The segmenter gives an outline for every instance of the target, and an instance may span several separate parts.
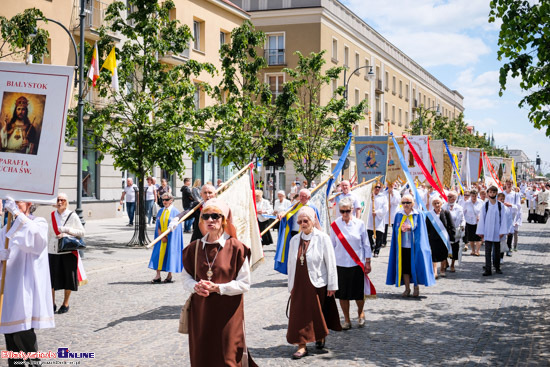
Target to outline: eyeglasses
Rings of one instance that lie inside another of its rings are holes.
[[[163,198],[162,201],[171,201],[172,199],[167,198]]]
[[[408,205],[413,203],[409,201],[407,202],[403,202],[400,204],[404,205]]]
[[[57,202],[66,202],[66,199],[57,199]]]
[[[211,218],[213,220],[217,220],[223,217],[224,216],[218,213],[205,213],[201,215],[201,219],[206,220],[210,219]]]
[[[343,214],[352,212],[351,211],[351,209],[344,210],[340,209],[340,213]]]
[[[297,224],[300,225],[303,223],[305,224],[311,222],[307,219],[302,219],[304,220],[299,220],[298,219]]]
[[[375,189],[379,189],[382,187],[380,186],[375,186]]]

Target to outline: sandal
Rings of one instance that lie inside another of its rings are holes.
[[[412,297],[417,298],[419,297],[419,288],[415,288],[413,293],[412,296]]]
[[[165,278],[163,282],[164,283],[172,283],[173,281],[171,277],[169,278]]]
[[[409,289],[407,290],[406,290],[402,293],[401,297],[405,298],[410,296],[411,290]]]
[[[451,267],[450,272],[453,273],[456,271],[454,267]]]
[[[160,283],[161,283],[161,278],[158,278],[151,280],[151,284]]]

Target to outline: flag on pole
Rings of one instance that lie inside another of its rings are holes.
[[[517,179],[515,169],[515,163],[513,158],[512,157],[511,170],[511,179],[513,180],[514,186],[515,187],[517,187]]]
[[[352,139],[352,134],[350,133],[348,134],[349,138],[347,142],[336,166],[332,173],[333,178],[330,178],[327,184],[326,194],[327,198],[330,194],[330,191],[334,182],[340,174],[341,171],[343,167],[349,151],[351,145]]]
[[[297,213],[302,206],[301,202],[292,210],[285,215],[281,220],[279,225],[277,245],[276,249],[275,258],[274,270],[275,270],[283,274],[288,274],[287,268],[288,260],[288,254],[291,235],[293,228],[291,228],[292,224],[291,217]]]
[[[102,68],[104,68],[110,71],[111,71],[112,77],[112,85],[113,89],[117,92],[119,92],[119,85],[118,80],[117,65],[115,51],[115,47],[113,47],[111,51],[102,66]]]
[[[97,41],[94,46],[90,68],[89,69],[88,78],[92,80],[92,83],[95,88],[97,81],[99,77],[99,65],[98,56]]]

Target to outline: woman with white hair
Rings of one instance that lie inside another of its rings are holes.
[[[64,300],[57,314],[62,314],[69,311],[69,300],[72,291],[77,291],[79,286],[87,282],[83,273],[83,269],[79,272],[78,265],[82,265],[78,251],[66,252],[59,253],[59,240],[64,237],[71,236],[81,238],[85,236],[85,231],[79,217],[75,212],[68,210],[68,196],[64,193],[59,193],[57,197],[56,206],[57,210],[53,211],[48,219],[48,253],[53,304],[54,313],[56,312],[55,295],[55,290],[64,290]]]
[[[285,213],[291,205],[291,202],[287,199],[285,197],[285,190],[281,190],[277,192],[277,200],[275,200],[273,210],[273,214],[276,215]]]
[[[307,343],[316,341],[316,349],[324,348],[325,338],[329,333],[328,329],[338,331],[342,330],[334,295],[338,288],[338,280],[334,250],[329,236],[315,227],[316,219],[316,212],[310,207],[302,207],[297,214],[297,223],[300,227],[301,232],[294,236],[290,241],[288,257],[288,289],[291,294],[290,298],[289,321],[287,333],[287,341],[292,344],[298,345],[298,350],[292,355],[292,359],[300,359],[308,354]]]
[[[455,239],[455,226],[451,214],[448,210],[442,208],[442,200],[438,197],[432,199],[432,208],[431,213],[435,220],[436,228],[428,218],[426,218],[426,225],[432,254],[433,272],[434,270],[435,280],[439,278],[437,270],[437,263],[441,262],[440,271],[440,277],[446,277],[447,258],[450,251],[445,242],[453,243]],[[445,239],[445,241],[443,240],[442,235]]]
[[[407,194],[401,197],[401,203],[402,207],[398,210],[394,219],[394,224],[392,233],[390,253],[386,283],[388,285],[394,285],[400,287],[403,281],[405,286],[405,290],[401,296],[405,297],[411,296],[410,283],[414,283],[414,288],[413,297],[419,297],[419,285],[422,284],[428,286],[435,284],[435,280],[431,263],[431,252],[426,227],[424,214],[414,209],[414,200],[412,196]]]
[[[338,290],[334,296],[340,300],[340,305],[344,314],[344,322],[342,329],[347,330],[351,328],[350,311],[350,300],[355,300],[358,312],[358,327],[363,327],[365,323],[365,316],[363,310],[365,299],[365,275],[371,272],[371,249],[365,224],[364,222],[353,215],[354,207],[354,200],[350,197],[346,197],[338,202],[340,215],[331,225],[330,236],[335,252],[338,277]]]
[[[255,199],[256,203],[257,219],[260,230],[262,233],[269,225],[269,218],[263,215],[272,215],[273,209],[269,201],[263,198],[263,190],[255,190]],[[270,232],[268,231],[261,237],[262,246],[270,245],[274,243]]]
[[[205,228],[206,234],[202,238],[191,243],[183,250],[183,277],[184,289],[192,293],[189,317],[189,345],[191,366],[256,366],[246,347],[244,329],[244,303],[243,294],[250,289],[250,249],[237,239],[228,235],[229,227],[228,223],[229,207],[222,199],[213,198],[203,204],[200,219],[201,227]]]

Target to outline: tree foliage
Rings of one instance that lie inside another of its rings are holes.
[[[215,97],[218,103],[215,107],[216,125],[211,131],[215,136],[216,155],[221,157],[223,166],[232,163],[239,168],[247,164],[256,157],[267,157],[269,149],[276,141],[274,137],[278,131],[278,126],[275,122],[277,113],[268,84],[262,82],[260,72],[267,65],[265,59],[256,51],[262,46],[265,39],[263,32],[257,31],[248,20],[243,25],[233,30],[231,34],[231,42],[222,46],[220,51],[223,79],[220,85],[213,89]]]
[[[205,120],[211,116],[210,111],[196,109],[194,97],[195,86],[192,80],[203,71],[213,72],[213,66],[206,64],[201,64],[193,60],[177,65],[171,65],[162,61],[183,53],[188,46],[191,35],[189,27],[169,18],[170,10],[175,7],[171,0],[161,3],[149,0],[128,0],[132,12],[126,16],[126,3],[116,2],[109,5],[105,19],[107,26],[101,27],[98,45],[101,64],[114,45],[109,34],[120,33],[126,40],[116,47],[120,92],[115,92],[111,86],[110,71],[102,70],[99,80],[99,95],[105,99],[103,104],[87,105],[86,110],[89,115],[85,126],[95,138],[95,148],[99,151],[113,156],[115,167],[135,173],[137,177],[141,203],[145,203],[144,178],[153,166],[157,166],[169,172],[182,173],[185,168],[182,157],[186,154],[191,156],[197,148],[206,148],[208,141],[201,133]],[[139,244],[145,244],[145,208],[143,204],[139,208]]]
[[[496,148],[490,138],[485,134],[479,134],[479,132],[471,133],[467,128],[468,126],[464,120],[464,116],[461,112],[456,119],[451,119],[447,117],[437,116],[436,111],[430,110],[422,109],[422,121],[420,116],[411,122],[408,132],[413,135],[420,135],[422,126],[422,134],[429,135],[432,140],[446,139],[449,144],[454,146],[461,147],[480,148],[487,152],[489,156],[509,157],[501,148]]]
[[[529,93],[520,101],[519,107],[528,106],[530,110],[529,117],[537,129],[546,128],[546,135],[550,137],[550,19],[550,0],[539,0],[535,2],[524,0],[491,0],[490,7],[489,22],[494,22],[498,19],[502,21],[499,36],[498,60],[506,60],[500,71],[500,95],[502,95],[509,77],[521,77],[520,88]]]
[[[325,172],[327,168],[326,164],[338,150],[344,147],[348,139],[348,134],[356,122],[364,118],[364,112],[367,104],[366,100],[362,101],[357,105],[348,108],[344,97],[344,87],[338,88],[326,105],[320,105],[320,99],[323,88],[329,88],[332,81],[338,79],[344,68],[334,67],[322,72],[325,61],[323,57],[325,50],[318,53],[312,53],[307,57],[296,51],[299,61],[295,69],[284,68],[291,80],[285,83],[281,101],[285,103],[287,107],[283,109],[284,113],[283,118],[288,130],[283,141],[284,157],[292,161],[297,172],[301,173],[309,183],[316,177]]]
[[[34,58],[39,59],[48,54],[47,45],[49,34],[46,30],[37,28],[37,23],[39,20],[47,22],[42,12],[35,8],[25,9],[25,10],[9,19],[0,15],[0,59],[9,58],[15,60],[25,59],[27,50],[27,46],[30,46],[29,52]]]

